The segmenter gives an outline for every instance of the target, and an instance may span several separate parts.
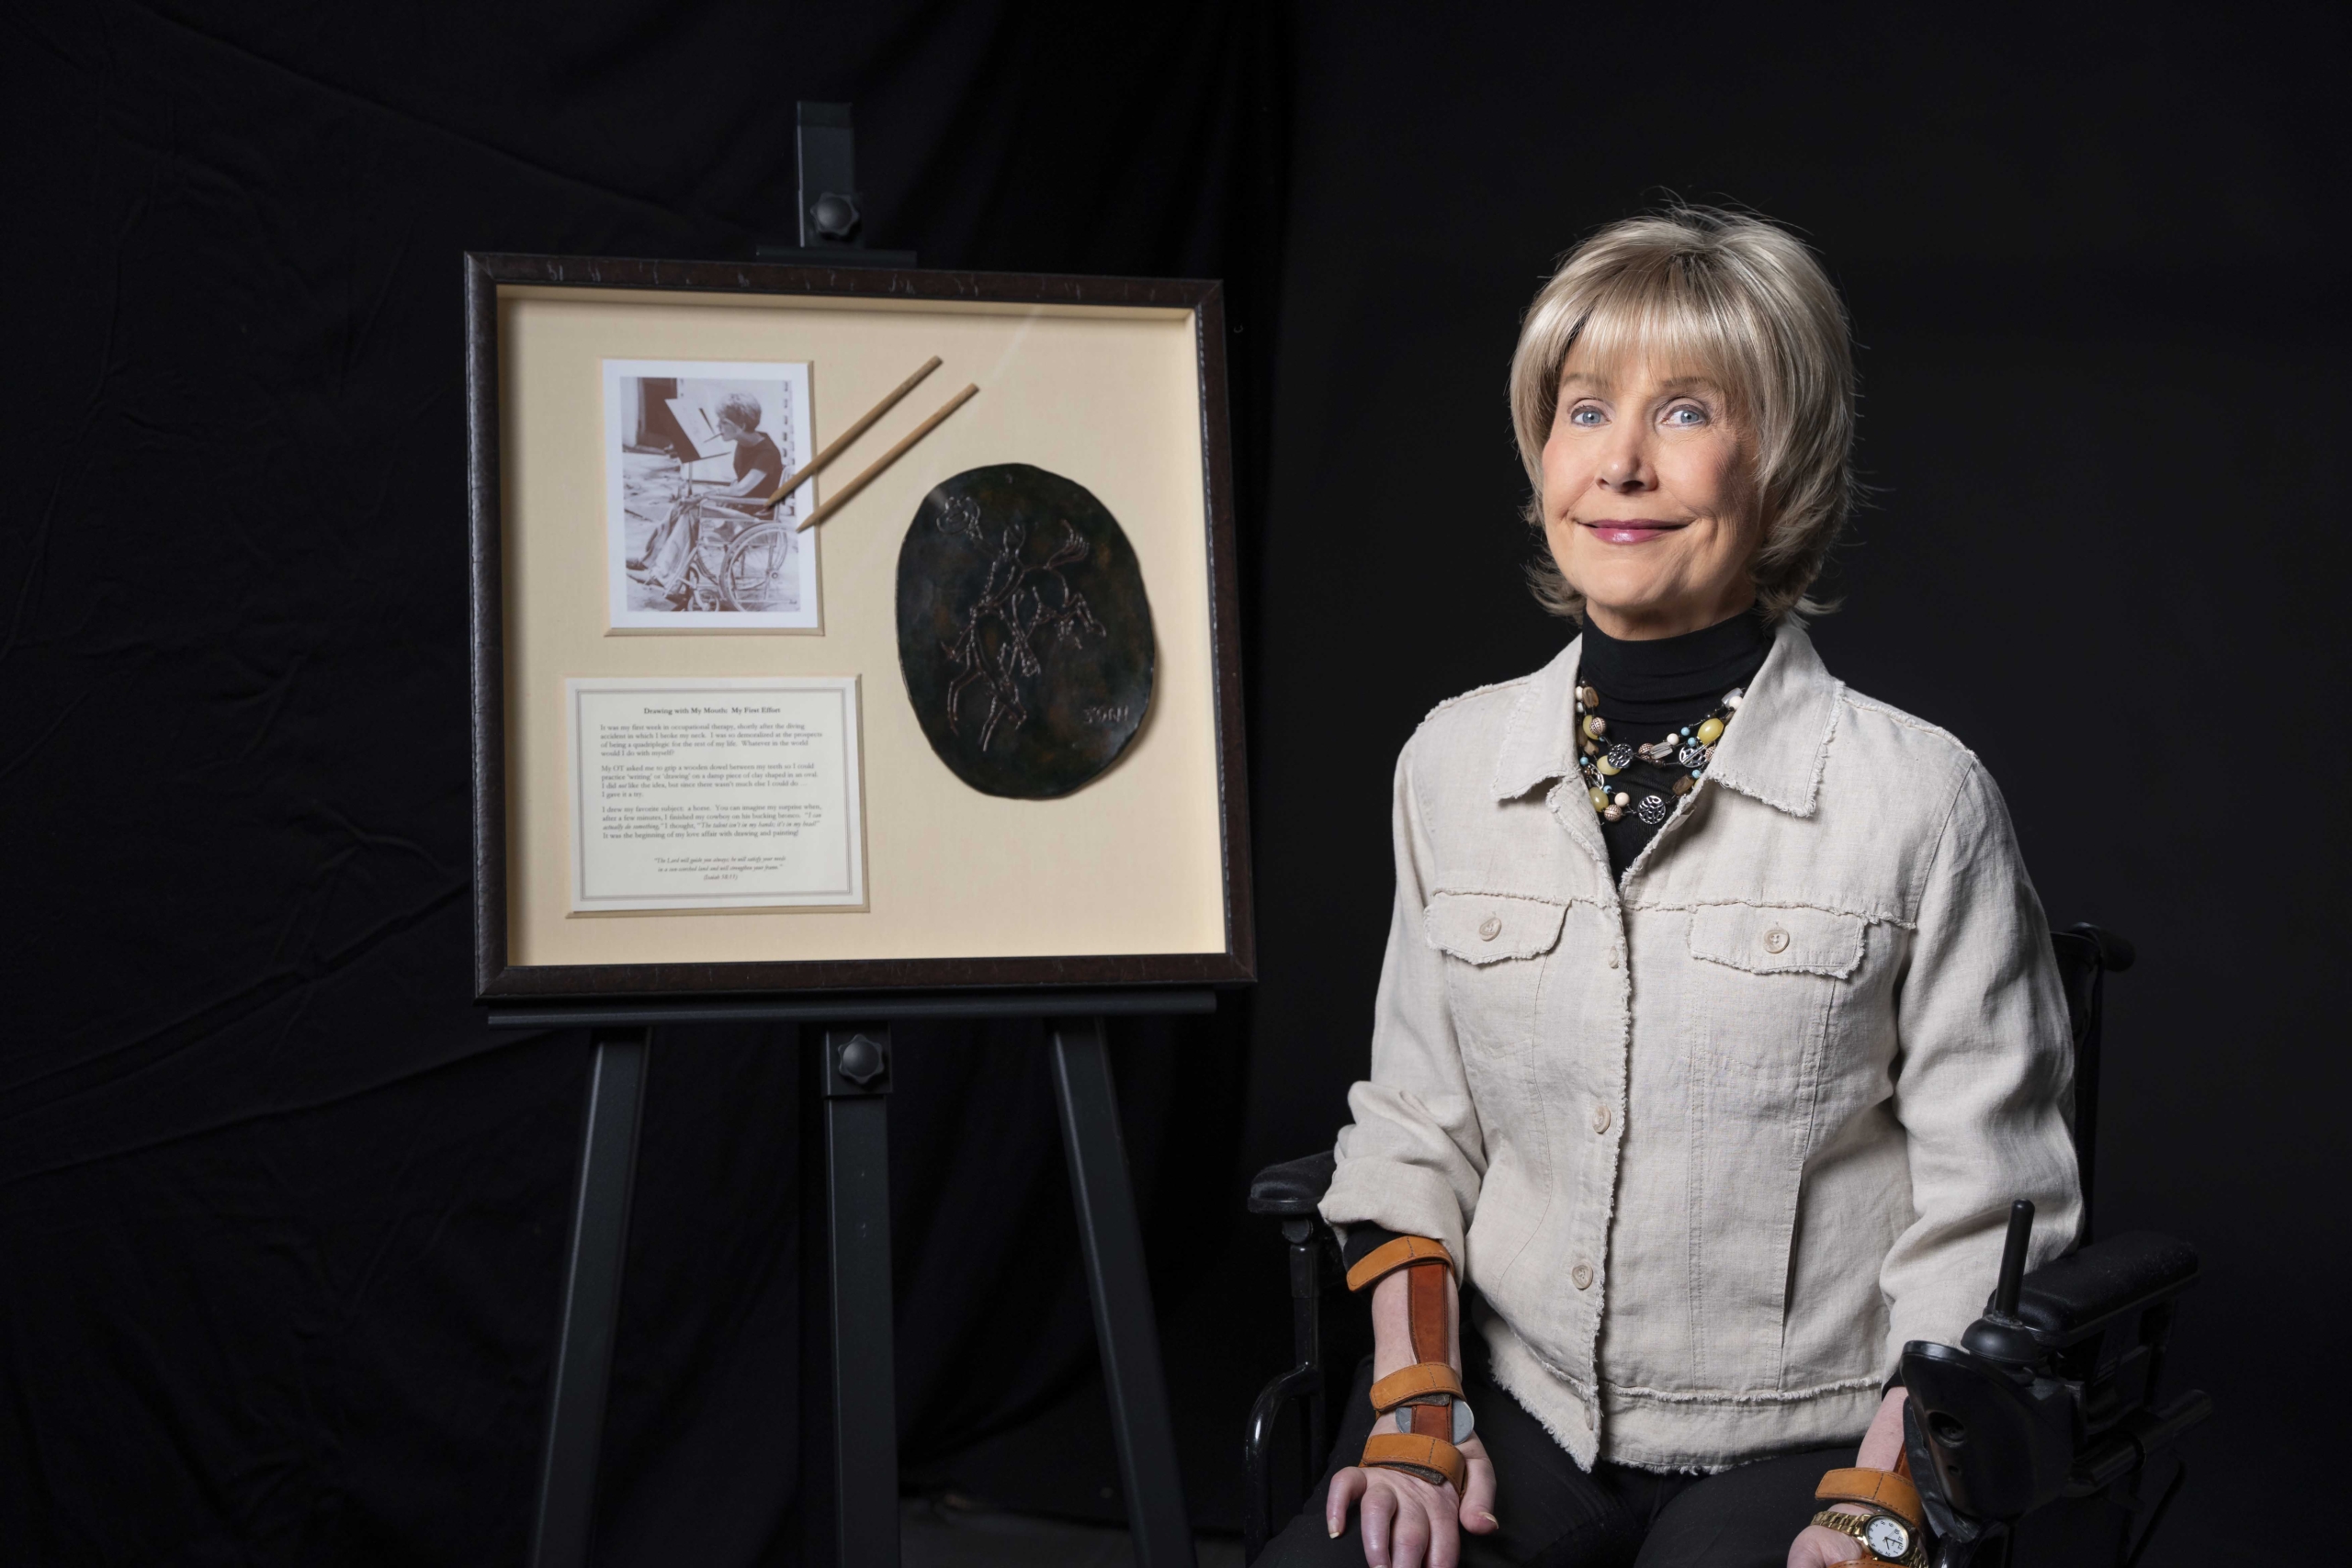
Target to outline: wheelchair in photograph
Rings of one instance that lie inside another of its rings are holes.
[[[797,602],[791,569],[795,547],[793,522],[759,514],[759,503],[750,498],[695,491],[691,479],[680,502],[690,541],[681,589],[685,598],[680,608],[692,611],[763,612],[786,608]]]
[[[1952,1346],[1913,1340],[1903,1355],[1908,1463],[1936,1541],[1935,1568],[2132,1568],[2186,1480],[2186,1463],[2168,1451],[2180,1434],[2211,1414],[2211,1398],[2196,1389],[2164,1397],[2159,1384],[2177,1299],[2197,1277],[2198,1257],[2186,1242],[2143,1231],[2093,1242],[2091,1224],[2105,974],[2129,969],[2135,956],[2129,942],[2090,924],[2052,935],[2070,1012],[2076,1100],[2074,1137],[2082,1179],[2083,1219],[2078,1248],[2030,1273],[2024,1268],[2032,1205],[2014,1204],[2002,1264],[1984,1315]],[[1277,1517],[1272,1491],[1272,1437],[1285,1408],[1295,1406],[1304,1483],[1310,1488],[1331,1461],[1320,1313],[1327,1284],[1340,1276],[1337,1239],[1317,1212],[1334,1173],[1334,1155],[1329,1151],[1263,1168],[1250,1184],[1250,1211],[1276,1218],[1288,1246],[1295,1363],[1258,1395],[1245,1437],[1245,1556],[1254,1558],[1295,1504]],[[2146,1486],[2167,1457],[2171,1477],[2149,1507]],[[1346,1398],[1366,1397],[1367,1364]]]

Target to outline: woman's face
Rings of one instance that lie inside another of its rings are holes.
[[[1734,423],[1723,389],[1706,378],[1672,375],[1645,360],[1604,366],[1589,362],[1580,345],[1566,359],[1554,423],[1543,452],[1544,525],[1554,558],[1568,583],[1586,596],[1589,616],[1611,637],[1656,638],[1703,628],[1746,609],[1755,599],[1749,567],[1762,538],[1749,438]]]

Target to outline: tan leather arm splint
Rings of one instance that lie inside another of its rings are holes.
[[[1915,1531],[1922,1528],[1925,1519],[1919,1492],[1908,1476],[1896,1472],[1860,1468],[1845,1468],[1827,1471],[1817,1486],[1815,1499],[1833,1505],[1852,1503],[1891,1513]]]
[[[1368,1254],[1348,1271],[1350,1291],[1363,1291],[1399,1269],[1408,1270],[1407,1320],[1414,1363],[1376,1382],[1370,1396],[1376,1414],[1386,1418],[1400,1409],[1409,1410],[1410,1431],[1398,1431],[1387,1420],[1368,1438],[1361,1464],[1402,1470],[1437,1485],[1452,1484],[1459,1494],[1466,1484],[1467,1462],[1451,1439],[1453,1428],[1453,1401],[1464,1396],[1460,1378],[1449,1359],[1449,1325],[1445,1286],[1454,1264],[1442,1244],[1423,1236],[1399,1236]]]

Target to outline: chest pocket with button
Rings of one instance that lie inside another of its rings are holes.
[[[1550,900],[1507,895],[1441,893],[1431,896],[1424,914],[1424,933],[1430,944],[1457,962],[1447,964],[1448,996],[1457,1032],[1464,1045],[1490,1053],[1510,1053],[1524,1047],[1533,1037],[1536,1007],[1545,959],[1559,943],[1566,905]]]
[[[1692,911],[1688,947],[1694,961],[1686,1024],[1700,1059],[1757,1088],[1770,1083],[1792,1091],[1801,1082],[1805,1050],[1822,1039],[1851,980],[1865,960],[1868,922],[1859,916],[1813,906],[1737,903],[1703,906]]]
[[[1702,907],[1692,913],[1690,945],[1693,957],[1758,974],[1803,973],[1843,979],[1852,975],[1863,959],[1866,923],[1860,917],[1807,906],[1776,906],[1739,903]]]

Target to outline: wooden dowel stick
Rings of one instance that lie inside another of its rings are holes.
[[[935,355],[845,431],[826,445],[806,466],[788,476],[774,492],[757,504],[760,511],[772,507],[812,477],[861,435],[944,362]]]
[[[831,514],[933,429],[979,391],[976,384],[967,386],[913,430],[831,498],[799,523],[796,531],[805,531]]]

